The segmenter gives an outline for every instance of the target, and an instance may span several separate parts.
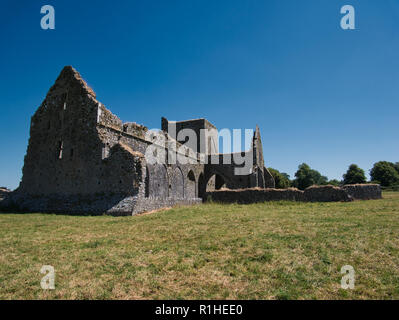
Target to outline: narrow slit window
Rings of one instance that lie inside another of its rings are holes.
[[[59,159],[62,159],[63,155],[63,141],[59,141]]]
[[[63,94],[62,98],[64,102],[63,105],[63,110],[65,111],[67,107],[67,103],[68,93],[64,93],[66,94]]]

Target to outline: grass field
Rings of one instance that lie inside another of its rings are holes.
[[[277,202],[249,205],[231,205],[211,204],[180,208],[134,217],[119,217],[101,216],[95,217],[29,214],[0,214],[0,299],[399,299],[399,192],[385,192],[383,200],[359,201],[348,203],[309,203]],[[43,265],[53,265],[56,272],[56,290],[42,290],[40,286],[41,275],[40,270]],[[353,266],[356,273],[355,290],[343,290],[340,285],[341,279],[340,268],[345,265]]]

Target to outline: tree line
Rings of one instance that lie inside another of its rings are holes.
[[[336,179],[330,180],[319,172],[313,169],[307,163],[303,163],[298,166],[298,169],[295,174],[295,178],[291,180],[290,177],[287,173],[281,172],[273,168],[268,168],[275,180],[276,188],[282,189],[286,188],[293,187],[303,190],[312,185],[333,185],[338,186],[348,184],[359,184],[368,183],[365,175],[365,171],[355,164],[351,164],[345,174],[343,174],[341,182]],[[370,170],[370,179],[369,183],[375,183],[379,184],[383,187],[399,188],[399,162],[394,163],[386,161],[378,161]]]

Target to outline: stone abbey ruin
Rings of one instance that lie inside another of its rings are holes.
[[[201,153],[188,150],[179,158],[190,158],[190,162],[178,160],[174,163],[165,159],[164,164],[148,164],[145,155],[148,145],[157,144],[147,137],[147,127],[132,122],[124,123],[96,100],[96,95],[88,86],[76,70],[69,66],[64,68],[41,105],[31,119],[30,138],[24,162],[22,182],[12,197],[14,204],[22,210],[41,212],[72,213],[105,213],[127,215],[179,204],[199,203],[206,192],[225,187],[233,189],[255,187],[274,187],[274,179],[264,166],[262,148],[259,129],[255,131],[251,150],[241,156],[253,156],[253,166],[247,175],[235,175],[234,168],[242,166],[234,162],[234,154],[218,154],[218,137],[214,127],[209,121],[202,119],[174,122],[173,126],[178,133],[183,129],[191,129],[201,137],[198,141],[198,150],[205,150]],[[210,157],[231,157],[230,164],[211,164]],[[168,133],[169,121],[162,117],[162,133],[167,141],[173,140]],[[169,149],[168,143],[167,146],[156,146],[160,153],[159,148]],[[182,146],[179,142],[174,141],[176,146]],[[166,158],[170,153],[164,152]]]
[[[160,134],[151,136],[147,127],[131,122],[124,123],[96,99],[96,95],[74,68],[67,66],[62,71],[44,100],[31,119],[30,138],[24,162],[23,175],[20,185],[14,192],[3,190],[0,199],[0,207],[21,211],[75,214],[99,214],[130,215],[175,205],[200,203],[209,196],[218,201],[247,203],[257,201],[278,200],[282,199],[302,201],[346,201],[356,198],[381,198],[381,191],[378,185],[359,187],[336,188],[329,187],[315,191],[275,190],[273,177],[264,165],[262,145],[259,127],[255,129],[250,150],[238,153],[220,154],[218,147],[218,134],[216,129],[207,119],[200,119],[172,122],[162,117]],[[197,135],[196,145],[191,148],[177,138],[184,129],[190,129]],[[236,160],[250,159],[251,167],[245,172],[237,175],[237,170],[244,169],[244,163]],[[160,163],[149,161],[147,152],[151,146],[153,157],[162,158]],[[166,144],[160,144],[159,135]]]

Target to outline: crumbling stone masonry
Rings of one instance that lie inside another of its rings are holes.
[[[210,200],[223,203],[238,203],[242,204],[259,203],[269,201],[280,201],[284,200],[289,201],[318,202],[336,202],[338,201],[345,202],[356,200],[380,199],[382,198],[380,185],[374,184],[361,184],[357,185],[346,185],[342,187],[328,186],[311,186],[303,191],[295,188],[281,189],[266,188],[266,189],[255,188],[236,190],[219,190],[206,193],[206,200]]]
[[[67,65],[62,71],[43,102],[32,117],[29,142],[24,162],[23,175],[19,188],[9,195],[0,203],[0,207],[23,211],[62,213],[71,214],[100,214],[129,215],[174,205],[200,203],[205,193],[225,186],[229,188],[274,187],[274,179],[264,165],[263,154],[259,127],[256,128],[251,149],[243,154],[253,157],[253,164],[247,175],[236,175],[234,169],[242,165],[235,162],[234,154],[218,154],[217,134],[212,133],[200,140],[194,153],[184,152],[183,158],[192,160],[188,165],[185,161],[171,164],[165,158],[165,164],[148,164],[145,156],[147,147],[157,144],[147,138],[147,127],[132,122],[124,123],[97,100],[94,92],[85,82],[76,70]],[[201,129],[215,128],[210,122],[204,119],[174,122],[177,132],[185,128],[190,128],[201,134]],[[211,159],[211,157],[224,157],[231,158],[231,164],[201,162],[202,158]],[[162,133],[167,141],[172,141],[169,129],[170,122],[163,117],[162,122]],[[159,147],[168,151],[168,145]],[[185,141],[177,141],[178,146]]]
[[[343,188],[352,198],[361,200],[380,199],[382,198],[382,195],[381,186],[377,184],[353,184],[351,185],[347,185],[343,186]]]

